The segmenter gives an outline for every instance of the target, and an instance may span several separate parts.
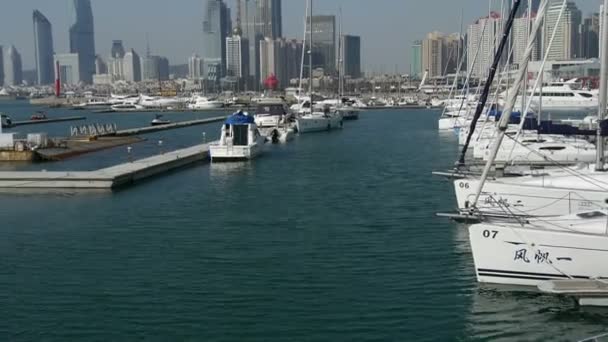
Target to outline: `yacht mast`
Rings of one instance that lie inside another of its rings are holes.
[[[309,47],[310,45],[309,54],[309,83],[310,105],[310,111],[312,115],[314,102],[313,97],[313,68],[312,70],[313,62],[313,22],[312,15],[313,13],[312,0],[309,0],[310,15],[309,16]]]
[[[604,0],[601,22],[602,24],[601,40],[602,44],[601,59],[601,71],[599,100],[598,121],[597,119],[598,124],[596,148],[597,153],[596,162],[596,170],[600,171],[604,169],[604,146],[605,140],[602,134],[602,124],[606,116],[606,112],[608,105],[608,44],[606,43],[608,38],[608,0]]]
[[[466,141],[461,153],[458,163],[458,165],[465,165],[465,156],[477,123],[482,113],[488,99],[491,87],[501,60],[503,53],[508,41],[511,31],[517,10],[518,10],[522,0],[516,0],[504,30],[502,38],[496,51],[493,63],[489,71],[488,77],[478,105],[475,112]],[[530,47],[529,55],[531,53],[532,47]]]
[[[513,108],[517,99],[518,93],[523,83],[523,80],[527,75],[525,68],[521,68],[517,77],[514,83],[513,90],[509,95],[507,100],[505,109],[498,124],[497,128],[498,134],[489,158],[486,164],[477,189],[473,203],[474,206],[478,201],[490,171],[505,135]],[[531,58],[535,40],[540,29],[541,24],[544,20],[548,5],[548,0],[542,0],[539,11],[530,36],[528,38],[528,44],[523,59],[520,63],[527,64]],[[513,11],[517,10],[520,4],[521,0],[517,0]],[[506,28],[510,30],[510,25]],[[463,153],[461,158],[465,158]],[[512,11],[512,16],[515,14]]]

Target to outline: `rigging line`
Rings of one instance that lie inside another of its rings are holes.
[[[543,60],[541,64],[539,73],[543,73],[547,61],[551,50],[552,45],[557,35],[558,28],[566,8],[567,2],[569,0],[563,0],[562,6],[559,13],[555,26],[553,29],[551,38],[550,38],[548,47],[545,52]],[[522,114],[522,119],[519,126],[516,138],[520,136],[526,121],[525,119],[534,99],[534,95],[539,85],[539,81],[542,77],[537,77],[530,97],[529,98],[524,111]],[[524,89],[522,93],[527,93],[528,89]],[[513,153],[512,149],[509,156]]]

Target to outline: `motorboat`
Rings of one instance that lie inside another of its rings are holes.
[[[157,109],[159,108],[164,109],[168,109],[173,108],[181,103],[180,99],[176,98],[158,97],[147,96],[141,95],[139,100],[139,104],[145,108],[150,109]]]
[[[39,111],[38,111],[30,117],[30,120],[33,121],[47,120],[47,116],[45,112]]]
[[[0,124],[2,128],[8,128],[12,127],[12,120],[8,115],[1,113],[0,114]]]
[[[221,129],[221,136],[219,142],[210,146],[210,154],[212,162],[244,161],[253,159],[262,153],[265,139],[260,133],[255,122],[254,117],[240,111],[227,118]]]
[[[207,110],[220,109],[224,107],[224,102],[217,100],[213,100],[206,97],[200,96],[195,96],[187,107],[191,110]]]
[[[111,106],[111,110],[118,112],[140,111],[145,110],[145,107],[141,105],[132,103],[125,103],[121,104],[116,104]]]
[[[254,118],[256,125],[260,128],[273,127],[277,127],[283,122],[287,115],[287,111],[283,102],[281,99],[265,99],[258,103],[256,109]]]
[[[535,108],[542,108],[543,112],[553,113],[586,114],[596,111],[599,105],[599,99],[598,94],[587,90],[579,89],[571,82],[558,82],[551,83],[547,86],[543,86],[542,90],[536,90],[533,94],[531,88],[527,92],[528,98],[533,96],[532,105]],[[522,97],[518,95],[517,103],[522,103]],[[500,96],[505,99],[506,93],[504,93]]]
[[[318,111],[309,112],[302,115],[296,119],[296,125],[298,133],[308,133],[313,132],[328,131],[334,129],[343,128],[343,120],[341,114],[337,112],[332,112],[326,111],[322,112]]]
[[[159,126],[171,124],[171,121],[161,118],[164,116],[161,114],[157,114],[155,118],[150,122],[151,126]]]
[[[102,98],[88,98],[86,101],[78,104],[74,104],[73,107],[75,109],[104,109],[108,108],[112,106],[112,104],[108,99]]]
[[[336,109],[336,110],[341,116],[344,120],[358,120],[360,111],[359,109],[351,106],[341,106]]]

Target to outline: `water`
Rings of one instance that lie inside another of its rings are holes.
[[[483,288],[475,282],[466,229],[434,216],[435,212],[451,210],[455,199],[448,183],[430,173],[452,166],[457,150],[454,137],[438,135],[435,126],[439,113],[432,111],[380,111],[362,113],[359,122],[347,122],[344,131],[305,135],[287,146],[271,146],[265,155],[253,163],[197,166],[148,181],[123,191],[86,193],[66,191],[43,194],[0,195],[0,287],[5,309],[0,309],[0,339],[14,341],[150,340],[229,341],[365,341],[574,340],[608,331],[608,310],[593,311],[576,308],[570,301],[553,297]],[[124,159],[124,147],[62,163],[35,165],[31,168],[64,169],[75,166],[86,169]],[[219,124],[162,133],[165,139],[175,146],[199,141],[202,130],[215,135]],[[136,113],[117,118],[121,124],[146,125],[149,118]],[[199,114],[178,114],[188,118]]]

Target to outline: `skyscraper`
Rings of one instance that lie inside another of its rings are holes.
[[[579,30],[582,19],[582,14],[574,2],[568,2],[562,17],[558,25],[558,20],[562,5],[562,1],[551,0],[549,6],[545,19],[545,23],[543,31],[544,40],[543,52],[549,49],[548,60],[567,60],[581,57],[579,38],[580,40]],[[549,48],[550,39],[556,26],[557,28],[555,39],[551,47]]]
[[[600,26],[600,17],[599,13],[594,13],[589,17],[584,19],[583,23],[581,27],[581,47],[582,57],[587,58],[599,58],[599,48]]]
[[[54,64],[53,66],[54,53],[52,31],[52,26],[48,19],[39,11],[35,10],[33,13],[33,23],[35,50],[34,48],[37,80],[37,84],[42,85],[52,84],[54,80]]]
[[[141,58],[141,69],[142,80],[152,81],[163,80],[169,80],[169,62],[167,58],[160,56],[152,55],[148,55],[145,57]]]
[[[203,58],[205,66],[204,74],[212,73],[213,81],[219,81],[219,77],[223,76],[226,65],[226,38],[229,34],[230,30],[230,11],[222,0],[205,0],[204,5],[203,34]],[[220,65],[219,75],[215,66]]]
[[[282,7],[281,0],[257,0],[258,5],[257,16],[257,32],[263,37],[268,37],[274,39],[282,38]]]
[[[86,83],[92,83],[92,76],[95,72],[95,59],[96,55],[95,51],[94,24],[92,9],[90,0],[73,0],[76,16],[76,20],[70,29],[70,52],[79,54],[79,58],[80,76],[82,81]]]
[[[59,66],[59,70],[55,70],[55,73],[59,72],[60,79],[62,84],[69,85],[77,85],[81,80],[79,72],[80,68],[79,63],[79,58],[78,54],[55,54],[54,59],[54,64]]]
[[[540,0],[526,0],[522,1],[518,10],[517,16],[520,17],[526,15],[527,15],[528,7],[531,6],[532,13],[536,13],[538,11],[540,4]]]
[[[236,28],[234,34],[226,39],[226,63],[227,65],[226,76],[234,77],[241,83],[244,81],[248,80],[250,75],[249,70],[250,61],[249,60],[249,45],[247,39],[241,36],[238,28]]]
[[[123,58],[125,55],[125,50],[123,46],[123,41],[121,40],[114,40],[112,45],[111,52],[111,57],[116,58]]]
[[[101,57],[102,56],[96,56],[95,65],[96,70],[95,74],[107,74],[108,70],[108,67],[106,63]]]
[[[443,34],[439,32],[433,32],[428,34],[426,38],[422,42],[422,68],[427,72],[429,77],[443,76],[443,63],[444,57],[443,38]]]
[[[417,40],[412,44],[411,51],[411,77],[417,78],[421,78],[423,70],[422,65],[422,40]]]
[[[323,68],[326,73],[333,73],[336,69],[336,23],[335,16],[331,15],[312,16],[312,34],[313,46],[312,50],[313,58],[313,68]],[[307,35],[309,35],[310,27],[307,27]]]
[[[467,58],[467,70],[471,71],[473,77],[482,78],[487,75],[493,62],[495,52],[498,47],[499,42],[496,38],[501,30],[501,26],[502,20],[499,14],[492,12],[490,16],[479,19],[473,24],[469,26],[467,33],[467,49],[469,57],[473,56],[477,53],[477,59],[473,58]]]
[[[241,6],[240,10],[241,14],[241,20],[242,36],[247,39],[249,51],[249,73],[254,83],[255,84],[259,84],[261,79],[260,72],[260,41],[265,38],[257,28],[258,19],[258,11],[257,0],[241,0]]]
[[[17,50],[14,46],[10,46],[9,48],[4,51],[4,85],[9,86],[14,86],[21,85],[23,80],[22,75],[22,63],[21,56]]]
[[[341,56],[343,64],[342,70],[344,74],[344,76],[348,76],[352,78],[361,78],[361,38],[358,36],[347,35],[343,35],[341,45]]]
[[[519,66],[523,59],[528,45],[529,35],[532,29],[536,16],[534,13],[529,20],[527,15],[514,20],[512,32],[512,63]],[[534,48],[532,51],[531,60],[536,62],[540,57],[540,51],[541,39],[536,39],[534,43]]]
[[[202,68],[203,66],[202,59],[196,54],[191,57],[190,57],[188,61],[189,79],[194,80],[200,80],[202,77],[203,73],[202,72]]]
[[[142,79],[142,72],[141,61],[139,55],[132,49],[126,53],[123,59],[123,76],[125,81],[132,82],[140,82]]]

